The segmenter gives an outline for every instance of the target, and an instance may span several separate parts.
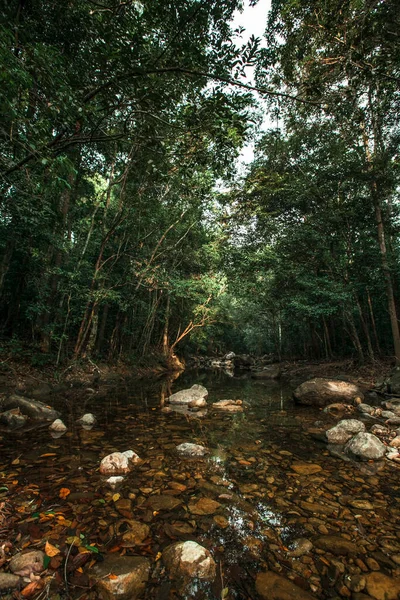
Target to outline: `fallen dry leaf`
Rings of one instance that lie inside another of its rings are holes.
[[[70,489],[66,488],[61,488],[59,493],[59,497],[62,499],[64,499],[71,493]]]
[[[51,544],[47,541],[45,545],[45,552],[47,556],[52,557],[53,557],[60,553],[60,551],[58,548]]]

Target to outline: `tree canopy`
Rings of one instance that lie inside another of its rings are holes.
[[[277,358],[353,356],[361,361],[387,355],[400,359],[398,320],[399,270],[398,232],[400,56],[396,2],[273,0],[263,43],[254,37],[244,43],[231,23],[236,10],[243,8],[238,0],[157,2],[74,0],[66,4],[41,0],[13,0],[0,9],[0,50],[2,59],[0,181],[0,330],[4,345],[33,344],[36,360],[62,361],[89,356],[131,360],[150,353],[246,351],[275,354]],[[243,176],[236,169],[242,147],[255,142],[255,158]],[[270,129],[256,132],[261,112],[268,112]],[[246,79],[247,67],[255,67],[255,84]]]

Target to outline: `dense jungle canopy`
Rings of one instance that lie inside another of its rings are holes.
[[[241,32],[231,21],[242,4],[239,0],[68,0],[6,0],[0,9],[1,62],[0,111],[0,327],[2,348],[17,353],[28,347],[38,365],[87,357],[132,360],[151,354],[235,352],[271,353],[280,358],[322,358],[352,356],[362,361],[390,355],[400,360],[398,317],[400,292],[399,219],[400,14],[396,0],[273,0],[263,38],[241,42]],[[242,147],[254,142],[255,158],[245,170],[237,168]]]

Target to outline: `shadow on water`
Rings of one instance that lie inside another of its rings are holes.
[[[62,548],[71,547],[72,560],[86,547],[91,551],[90,564],[110,552],[148,557],[153,562],[152,573],[144,597],[150,599],[177,598],[236,599],[257,598],[254,582],[257,572],[268,569],[280,573],[319,598],[331,598],[333,589],[325,583],[335,561],[312,549],[304,556],[292,557],[290,551],[297,538],[315,539],[322,535],[342,535],[359,543],[365,556],[389,554],[379,540],[392,536],[399,510],[395,494],[389,497],[381,491],[389,485],[392,491],[398,489],[394,470],[386,466],[382,471],[361,473],[359,465],[343,462],[331,455],[308,434],[315,421],[322,418],[319,410],[294,407],[290,387],[280,382],[259,382],[246,377],[235,378],[221,373],[188,371],[178,378],[147,381],[128,380],[108,388],[54,397],[50,401],[61,413],[68,430],[64,436],[52,440],[46,427],[33,431],[3,435],[0,445],[4,484],[0,499],[10,504],[12,531],[7,535],[16,537],[21,547],[41,546],[47,541]],[[208,548],[216,560],[218,576],[213,586],[194,581],[186,592],[175,588],[158,557],[165,547],[174,541],[194,540]],[[208,404],[221,399],[243,400],[244,412],[232,414],[209,410],[205,416],[175,412],[166,414],[160,410],[171,393],[189,387],[198,382],[209,389]],[[133,449],[144,461],[113,491],[97,471],[101,458],[110,453]],[[90,589],[87,568],[68,574],[70,598],[96,599],[96,592]],[[190,460],[178,458],[175,447],[182,442],[194,442],[208,447],[211,453],[204,459]],[[125,544],[121,535],[135,520],[149,527],[149,536],[137,543]],[[341,557],[342,563],[334,583],[363,570],[351,559]],[[93,412],[98,420],[92,430],[81,429],[75,422],[85,412]],[[374,511],[353,509],[347,498],[372,498]],[[65,582],[56,575],[52,583],[54,594],[63,593]],[[152,509],[152,499],[163,496],[165,508]],[[305,463],[314,467],[303,474],[292,468]],[[215,501],[207,504],[197,504],[202,498]]]

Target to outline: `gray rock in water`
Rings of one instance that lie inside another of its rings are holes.
[[[27,416],[22,414],[19,409],[11,409],[0,414],[0,422],[5,425],[11,429],[16,429],[20,428],[24,426],[28,420]]]
[[[388,410],[384,410],[383,412],[382,410],[381,416],[382,418],[387,419],[395,418],[396,416],[396,414],[392,411]]]
[[[311,541],[305,538],[299,538],[294,540],[292,547],[289,551],[288,554],[290,557],[297,558],[302,556],[307,553],[311,551],[313,545]]]
[[[85,413],[81,418],[77,420],[77,423],[81,425],[84,429],[89,430],[95,425],[96,421],[96,416],[91,413]]]
[[[365,431],[365,426],[363,422],[353,419],[341,420],[337,425],[330,429],[326,432],[326,436],[330,444],[344,444],[353,437],[357,433]]]
[[[338,535],[324,535],[314,540],[314,544],[316,547],[324,550],[330,552],[335,555],[356,555],[360,553],[360,549],[358,545]]]
[[[222,400],[212,404],[212,408],[214,409],[221,410],[229,412],[243,412],[243,404],[242,400]]]
[[[11,590],[16,589],[22,587],[22,579],[18,576],[8,573],[0,573],[0,594],[4,594]]]
[[[171,578],[185,584],[189,583],[192,579],[198,579],[212,582],[216,576],[216,564],[209,551],[194,541],[187,541],[185,542],[177,542],[167,547],[163,552],[162,557]]]
[[[316,406],[326,406],[334,402],[344,402],[353,403],[356,398],[363,399],[363,395],[360,389],[354,384],[338,380],[332,380],[321,378],[315,378],[305,382],[296,388],[294,395],[295,400],[300,404]]]
[[[362,403],[357,406],[357,408],[358,412],[363,413],[372,414],[374,411],[373,407],[370,406],[370,405],[363,403]]]
[[[110,485],[111,489],[115,490],[118,487],[124,482],[125,478],[122,476],[111,476],[105,481]]]
[[[276,364],[277,365],[272,365],[264,367],[261,371],[257,371],[252,373],[251,377],[258,379],[277,379],[281,376],[281,372],[280,365]]]
[[[196,384],[189,389],[182,390],[173,394],[167,399],[170,404],[188,404],[193,401],[207,399],[208,395],[207,389],[203,386]]]
[[[100,473],[103,475],[124,475],[131,471],[135,464],[141,463],[141,460],[137,454],[131,450],[128,450],[124,452],[115,452],[103,458],[100,464]]]
[[[179,455],[187,457],[201,457],[207,454],[208,450],[203,446],[197,444],[191,443],[183,443],[175,447]]]
[[[145,589],[150,573],[150,561],[146,558],[135,556],[120,556],[115,554],[107,555],[103,562],[99,562],[91,569],[90,574],[101,597],[105,600],[135,600],[141,597]],[[115,577],[111,578],[108,576],[112,573]]]
[[[197,398],[189,402],[188,407],[191,409],[198,409],[207,407],[207,402],[204,396],[200,398]]]
[[[67,428],[61,419],[56,419],[49,427],[50,430],[55,432],[58,433],[64,432],[68,429]]]
[[[360,459],[371,460],[369,459],[377,460],[381,459],[385,456],[386,450],[386,446],[374,435],[370,433],[362,432],[354,436],[345,446],[345,453]]]
[[[26,577],[30,577],[31,573],[36,574],[41,573],[44,569],[44,553],[39,550],[22,553],[19,553],[12,558],[9,564],[10,570],[16,575]]]
[[[60,416],[57,411],[39,401],[30,399],[14,394],[5,400],[2,404],[5,409],[19,408],[22,414],[26,415],[32,419],[40,421],[53,421]]]
[[[391,374],[389,378],[386,383],[386,386],[389,393],[394,394],[400,394],[400,369],[396,368]]]

